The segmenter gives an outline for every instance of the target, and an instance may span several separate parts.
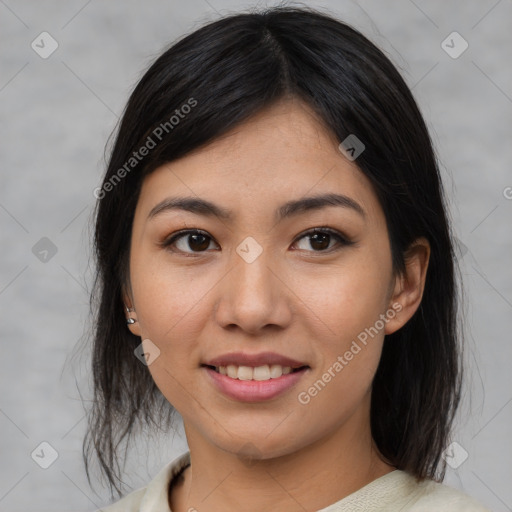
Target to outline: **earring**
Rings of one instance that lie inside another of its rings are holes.
[[[128,317],[126,321],[127,324],[130,325],[136,323],[137,321],[136,319],[129,317]],[[135,312],[134,308],[130,308],[127,306],[125,306],[125,310],[127,313],[134,312]]]

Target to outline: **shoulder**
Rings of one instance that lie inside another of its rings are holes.
[[[338,512],[342,510],[348,512],[364,511],[370,512],[491,512],[469,496],[455,489],[431,480],[424,480],[419,483],[412,474],[401,470],[394,470],[371,482],[362,488],[341,500],[317,512]]]
[[[492,512],[468,495],[458,490],[447,485],[429,480],[420,484],[421,491],[418,498],[407,511],[414,512],[431,512],[434,510],[437,512]]]
[[[173,460],[162,469],[145,487],[135,490],[118,501],[112,504],[97,510],[96,512],[140,512],[138,511],[151,512],[155,511],[162,512],[169,512],[168,499],[168,495],[169,485],[177,474],[190,464],[190,453],[186,452]]]

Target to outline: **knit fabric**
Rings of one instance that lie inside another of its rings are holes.
[[[491,512],[469,496],[451,487],[429,480],[418,483],[412,475],[400,470],[395,470],[367,484],[367,485],[337,502],[316,512],[463,512]],[[168,491],[170,483],[184,468],[190,464],[190,453],[186,452],[165,466],[146,487],[134,491],[112,505],[103,508],[96,512],[172,512],[168,503]]]

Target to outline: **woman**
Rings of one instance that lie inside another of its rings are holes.
[[[170,463],[151,482],[103,511],[259,511],[485,511],[471,498],[440,483],[445,469],[443,457],[460,394],[460,377],[455,260],[438,167],[424,121],[403,79],[382,52],[353,28],[315,10],[282,7],[228,17],[211,23],[177,42],[154,62],[133,91],[121,121],[102,187],[96,190],[97,317],[93,361],[95,396],[84,452],[95,452],[112,487],[120,491],[121,478],[117,456],[121,443],[128,444],[137,428],[155,424],[168,429],[175,410],[183,419],[189,451]]]

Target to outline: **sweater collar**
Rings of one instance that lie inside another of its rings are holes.
[[[335,503],[317,512],[370,512],[374,510],[382,510],[388,505],[396,504],[397,499],[403,499],[407,501],[409,496],[414,493],[417,483],[413,476],[401,470],[395,470],[374,480],[358,490]],[[139,512],[172,512],[168,503],[169,484],[190,464],[190,452],[187,451],[170,462],[150,482],[146,488],[140,504]]]
[[[141,502],[139,512],[172,512],[168,503],[168,497],[169,485],[180,472],[190,465],[190,452],[188,451],[176,458],[164,467],[150,482],[147,486]]]

